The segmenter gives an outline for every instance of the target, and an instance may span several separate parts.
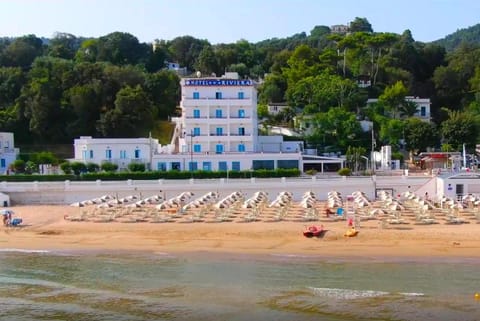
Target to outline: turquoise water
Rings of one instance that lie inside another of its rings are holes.
[[[385,262],[380,259],[360,261],[335,260],[318,257],[282,256],[217,255],[202,253],[171,255],[163,253],[127,253],[69,252],[27,252],[2,250],[0,254],[0,320],[433,320],[480,320],[480,301],[474,300],[474,293],[480,292],[480,262],[476,260],[394,261]]]

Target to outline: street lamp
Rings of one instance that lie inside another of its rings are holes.
[[[369,159],[365,156],[361,155],[360,157],[366,160],[366,170],[368,170],[369,166]]]

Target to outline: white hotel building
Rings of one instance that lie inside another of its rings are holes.
[[[19,153],[19,149],[14,147],[14,134],[10,132],[0,132],[0,173],[3,174],[7,173],[8,168],[11,163],[15,161]]]
[[[343,165],[343,159],[303,157],[303,141],[283,141],[283,136],[258,136],[257,91],[253,80],[239,79],[238,73],[226,73],[224,77],[192,78],[181,79],[181,96],[180,107],[182,111],[181,117],[173,118],[175,128],[171,143],[162,147],[156,139],[148,138],[111,139],[86,137],[75,139],[74,147],[75,151],[75,161],[91,162],[99,164],[106,161],[118,164],[120,169],[124,169],[132,162],[144,163],[148,169],[166,171],[171,170],[192,171],[197,170],[214,171],[292,168],[304,169],[304,163],[317,164],[323,169],[323,163]]]

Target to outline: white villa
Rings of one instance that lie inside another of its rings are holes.
[[[5,174],[10,164],[15,161],[19,153],[19,149],[14,147],[14,134],[10,132],[0,132],[0,173]]]
[[[429,98],[422,98],[411,96],[407,96],[406,95],[405,100],[409,102],[413,102],[417,104],[417,111],[414,115],[414,117],[416,117],[426,122],[431,122],[431,102]],[[368,99],[367,101],[367,105],[378,102],[378,99]]]
[[[259,136],[258,131],[257,106],[257,94],[256,85],[252,80],[240,79],[237,73],[226,73],[223,77],[191,78],[182,78],[181,83],[181,98],[180,105],[182,115],[171,120],[176,124],[170,145],[161,146],[157,140],[152,138],[129,138],[117,139],[81,137],[74,142],[75,156],[73,160],[100,164],[107,161],[117,164],[122,170],[132,162],[144,163],[147,169],[166,171],[170,170],[193,171],[197,170],[214,171],[296,168],[303,171],[306,164],[309,168],[316,166],[323,171],[323,163],[330,165],[325,168],[343,167],[344,159],[309,156],[303,157],[303,141],[283,141],[283,136]]]

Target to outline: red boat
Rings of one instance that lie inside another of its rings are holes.
[[[318,226],[312,225],[313,226],[306,227],[306,228],[303,233],[304,236],[309,238],[314,237],[320,237],[325,230],[324,229],[323,225]]]

